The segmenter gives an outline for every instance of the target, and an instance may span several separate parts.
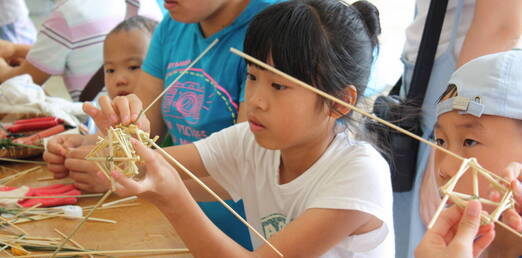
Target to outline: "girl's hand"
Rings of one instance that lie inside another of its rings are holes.
[[[116,186],[116,193],[121,196],[139,195],[147,200],[160,206],[165,203],[172,203],[179,194],[181,189],[185,187],[182,180],[175,169],[159,154],[152,150],[146,147],[135,139],[130,139],[137,153],[145,164],[146,168],[143,178],[138,181],[127,177],[113,170],[112,175],[117,183]],[[108,182],[108,180],[101,171],[97,174]]]
[[[16,50],[16,46],[14,43],[4,40],[0,40],[0,58],[3,58],[8,59],[14,56]]]
[[[439,218],[433,227],[427,231],[415,252],[415,256],[418,258],[452,257],[459,258],[478,257],[489,245],[493,240],[495,235],[494,228],[494,224],[480,226],[480,218],[481,206],[480,202],[473,200],[468,205],[464,212],[456,206],[454,206],[442,212]]]
[[[58,135],[51,138],[47,144],[46,149],[43,155],[43,159],[48,163],[47,167],[53,174],[56,179],[67,177],[70,171],[65,167],[65,163],[67,151],[71,148],[75,148],[85,144],[88,141],[87,136],[76,134],[66,134],[64,135]]]
[[[126,96],[118,96],[111,101],[108,96],[104,96],[100,97],[99,102],[101,109],[95,107],[89,103],[84,104],[83,108],[86,113],[93,118],[98,128],[104,133],[105,133],[108,127],[122,123],[124,125],[128,125],[131,123],[135,123],[141,129],[147,132],[150,132],[150,123],[144,113],[137,122],[139,114],[143,109],[141,100],[134,94],[131,94]]]
[[[506,223],[506,224],[519,232],[522,232],[522,187],[521,183],[522,179],[522,164],[517,162],[513,162],[506,167],[500,176],[501,176],[507,179],[511,182],[510,187],[512,189],[514,197],[516,204],[514,209],[510,209],[506,211],[502,214],[502,222]],[[501,197],[499,193],[495,191],[490,193],[490,199],[497,202],[501,201]]]

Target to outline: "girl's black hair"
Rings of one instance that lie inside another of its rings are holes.
[[[158,24],[158,22],[149,18],[142,16],[138,15],[129,18],[121,22],[109,32],[109,35],[117,32],[124,31],[129,31],[133,29],[139,29],[150,34],[152,34],[155,28]]]
[[[329,94],[342,98],[344,89],[350,85],[355,85],[359,97],[363,95],[367,85],[373,60],[374,49],[378,44],[378,36],[380,32],[379,13],[375,6],[366,1],[358,1],[351,5],[335,0],[292,0],[268,7],[254,18],[250,25],[245,39],[244,52],[264,62],[272,58],[274,66],[278,69],[303,81]]]

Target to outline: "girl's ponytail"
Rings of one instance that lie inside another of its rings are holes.
[[[379,18],[379,11],[374,5],[367,1],[360,1],[354,2],[351,6],[358,10],[361,19],[364,21],[366,29],[371,40],[373,45],[376,46],[378,43],[378,37],[381,32],[381,28]]]

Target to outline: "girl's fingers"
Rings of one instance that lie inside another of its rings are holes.
[[[109,97],[107,96],[101,96],[98,102],[101,108],[101,110],[104,115],[111,123],[112,124],[117,124],[120,120],[114,109],[111,101]]]
[[[120,173],[116,171],[113,171],[111,175],[113,177],[117,184],[116,185],[116,193],[121,196],[140,195],[143,191],[141,185],[137,182],[130,178],[128,178]]]
[[[127,125],[131,123],[130,114],[131,111],[129,105],[129,100],[125,97],[117,96],[119,97],[114,98],[113,103],[113,105],[117,110],[119,114],[119,117],[121,121],[124,125]]]
[[[160,170],[160,164],[164,165],[166,162],[161,156],[154,151],[150,149],[145,146],[140,142],[133,138],[131,141],[137,154],[142,158],[147,167],[147,172],[152,172],[152,173],[156,172]]]

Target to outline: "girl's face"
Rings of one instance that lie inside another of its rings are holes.
[[[110,34],[106,39],[104,45],[104,66],[105,84],[108,90],[109,95],[111,99],[117,96],[124,96],[134,92],[136,88],[140,73],[141,66],[147,50],[151,36],[139,29],[132,29],[128,31],[123,30]]]
[[[246,104],[247,116],[251,131],[254,133],[257,143],[266,148],[271,149],[280,149],[282,150],[302,146],[306,146],[311,143],[321,141],[325,139],[330,139],[332,135],[335,118],[330,116],[330,112],[328,107],[320,101],[320,97],[314,93],[295,84],[275,74],[257,67],[249,64],[247,73]]]
[[[208,19],[215,15],[218,11],[223,9],[230,0],[164,0],[164,6],[168,11],[171,17],[175,20],[179,22],[186,23],[197,23]]]
[[[500,175],[503,170],[512,162],[522,162],[522,123],[517,120],[503,117],[486,115],[479,118],[471,115],[461,115],[456,110],[440,115],[435,128],[435,137],[437,144],[450,150],[466,158],[475,157],[480,165],[486,169],[492,172]],[[459,169],[461,162],[455,158],[447,155],[440,151],[437,151],[435,157],[435,167],[439,184],[445,184]],[[455,190],[462,193],[473,194],[472,179],[472,175],[469,170],[461,179],[457,185]],[[491,186],[483,177],[479,176],[479,182],[480,196],[487,198]],[[490,206],[488,210],[492,210]]]

